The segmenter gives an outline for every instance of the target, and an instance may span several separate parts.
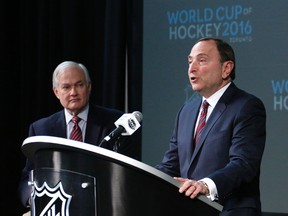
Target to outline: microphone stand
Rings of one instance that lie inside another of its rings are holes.
[[[99,145],[97,146],[99,147],[103,147],[101,146],[105,143],[112,142],[113,140],[113,144],[112,149],[114,152],[118,152],[118,149],[121,143],[120,141],[120,137],[118,137],[114,140],[114,139],[108,141],[107,142],[104,138]]]
[[[120,138],[119,136],[114,142],[113,144],[113,148],[112,148],[114,152],[118,152],[118,149],[120,145],[120,140],[119,142]]]

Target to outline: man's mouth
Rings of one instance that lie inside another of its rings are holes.
[[[191,77],[190,79],[192,82],[197,80],[197,78],[195,77]]]

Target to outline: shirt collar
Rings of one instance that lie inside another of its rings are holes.
[[[230,81],[228,84],[227,84],[217,91],[212,95],[208,98],[204,98],[203,96],[202,100],[204,101],[205,99],[213,109],[214,108],[221,97],[224,93],[231,83]]]
[[[87,122],[88,117],[89,105],[88,103],[83,110],[76,116],[80,117],[83,120]],[[71,120],[73,116],[68,112],[66,108],[64,110],[66,122],[66,124],[70,124],[69,123]]]

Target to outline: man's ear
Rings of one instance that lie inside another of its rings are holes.
[[[227,79],[231,73],[231,71],[232,71],[234,67],[234,63],[231,61],[228,61],[224,62],[222,66],[223,70],[222,73],[222,77],[223,79]]]

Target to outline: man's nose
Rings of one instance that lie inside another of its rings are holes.
[[[77,93],[77,89],[76,86],[72,86],[71,89],[70,93],[72,94],[76,94]]]
[[[192,73],[196,71],[197,70],[197,66],[195,62],[191,62],[189,65],[189,71],[188,69],[189,73]]]

